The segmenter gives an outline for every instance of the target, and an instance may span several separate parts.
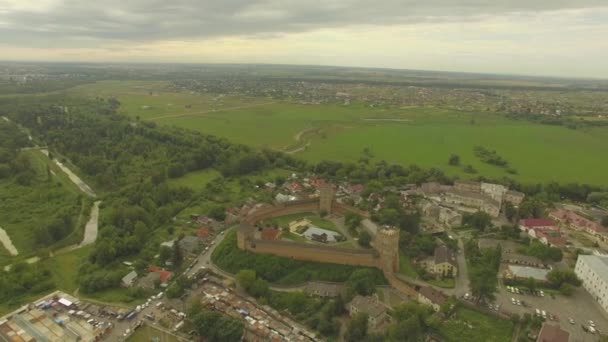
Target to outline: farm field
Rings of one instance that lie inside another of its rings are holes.
[[[405,165],[414,164],[427,168],[436,167],[450,175],[463,177],[482,176],[498,178],[507,176],[529,183],[557,181],[607,185],[608,161],[603,156],[608,149],[608,128],[571,129],[511,120],[495,114],[462,112],[433,107],[371,108],[358,103],[348,105],[305,105],[273,100],[240,96],[220,96],[170,91],[164,82],[133,82],[105,81],[76,87],[69,91],[73,94],[96,96],[117,96],[122,105],[120,111],[131,116],[161,124],[188,128],[223,137],[238,143],[285,151],[311,162],[324,160],[357,161],[366,147],[373,156],[372,161],[384,160]],[[507,173],[506,169],[482,163],[474,155],[473,148],[478,145],[494,151],[509,162],[509,166],[517,171],[515,175]],[[461,167],[448,166],[448,157],[453,153],[460,155]],[[476,170],[476,175],[463,172],[463,165],[470,165]]]

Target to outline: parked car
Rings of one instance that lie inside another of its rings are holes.
[[[574,319],[570,317],[569,319],[569,323],[571,324],[575,324],[575,320]]]

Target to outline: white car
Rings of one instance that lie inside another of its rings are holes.
[[[546,311],[544,310],[542,310],[542,317],[545,318],[547,317]]]
[[[595,325],[594,321],[590,320],[588,321],[590,322],[588,322],[590,326],[595,327]]]
[[[520,300],[516,300],[517,305],[520,305],[521,307],[522,304]]]
[[[571,324],[575,324],[575,320],[573,318],[569,318],[569,323]]]
[[[540,296],[543,297],[544,297],[544,291],[542,290],[540,290]]]
[[[512,304],[516,305],[517,301],[516,302],[515,298],[511,298],[511,300]]]

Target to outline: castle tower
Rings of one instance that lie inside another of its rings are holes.
[[[243,222],[242,222],[237,230],[237,247],[242,250],[246,250],[247,248],[247,244],[248,240],[250,240],[253,228],[250,224]]]
[[[380,254],[381,265],[380,266],[385,273],[393,273],[399,271],[399,230],[394,228],[381,228],[376,235],[374,243],[374,247]]]
[[[330,183],[326,183],[320,186],[320,193],[319,210],[321,211],[325,211],[327,214],[331,214],[332,210],[332,205],[334,197],[334,192],[333,187]]]

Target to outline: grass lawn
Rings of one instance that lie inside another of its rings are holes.
[[[188,187],[196,191],[202,190],[209,182],[216,178],[221,176],[219,172],[213,169],[204,170],[188,173],[180,178],[170,179],[168,180],[169,185],[177,187],[181,186],[184,187]]]
[[[433,279],[428,281],[429,284],[442,288],[454,288],[455,286],[455,279],[453,278],[445,278],[443,279]]]
[[[152,341],[165,342],[175,342],[180,341],[178,338],[171,334],[167,333],[149,325],[145,324],[134,332],[126,341],[133,342],[148,342]]]
[[[503,320],[496,317],[487,315],[471,309],[460,307],[452,317],[447,321],[440,325],[440,332],[446,342],[473,341],[496,342],[507,342],[511,341],[512,336],[514,329],[513,323],[509,320]]]
[[[58,289],[71,294],[78,288],[77,277],[80,266],[85,262],[88,255],[92,248],[92,244],[79,249],[64,253],[55,255],[54,257],[47,260],[45,262],[52,273],[55,284]]]
[[[284,238],[293,241],[298,242],[302,242],[306,243],[309,242],[305,237],[289,232],[283,232],[281,236],[281,238]]]
[[[413,266],[409,257],[404,253],[400,251],[400,258],[399,256],[400,268],[399,273],[400,273],[409,277],[413,278],[417,278],[419,276],[418,275]]]
[[[328,220],[321,218],[318,214],[312,213],[297,213],[299,214],[288,215],[275,218],[270,220],[278,223],[280,228],[281,227],[288,225],[290,222],[302,219],[307,219],[311,221],[312,225],[321,228],[333,231],[340,233],[340,232],[337,228],[334,223]]]

